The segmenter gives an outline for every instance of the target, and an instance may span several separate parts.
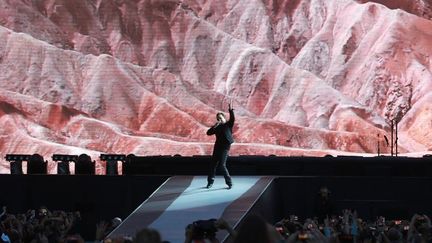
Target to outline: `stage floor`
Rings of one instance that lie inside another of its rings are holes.
[[[179,242],[184,242],[185,229],[188,225],[197,220],[204,220],[214,218],[224,218],[230,225],[234,227],[248,211],[271,183],[273,179],[272,177],[248,176],[241,176],[233,177],[233,187],[230,191],[225,184],[223,177],[217,177],[213,186],[211,189],[206,189],[207,178],[203,176],[176,176],[170,178],[144,202],[116,229],[110,235],[110,237],[125,235],[133,236],[139,230],[146,227],[158,230],[161,234],[163,239],[172,243]],[[226,232],[218,232],[217,237],[221,240],[228,236]]]

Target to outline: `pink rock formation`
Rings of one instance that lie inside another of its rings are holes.
[[[231,154],[264,154],[320,156],[326,154],[377,153],[377,134],[380,134],[381,151],[390,152],[383,142],[384,135],[389,136],[391,119],[399,120],[399,151],[422,154],[432,146],[430,131],[432,114],[430,109],[431,71],[429,56],[432,51],[429,32],[432,23],[429,19],[430,7],[421,1],[382,1],[274,0],[198,1],[150,0],[130,1],[108,0],[89,1],[47,0],[37,1],[9,0],[0,2],[0,74],[0,149],[1,153],[40,153],[47,159],[54,153],[89,153],[95,160],[100,153],[134,153],[138,155],[179,154],[184,155],[211,154],[213,138],[205,135],[205,131],[214,121],[215,112],[227,109],[227,105],[232,99],[238,117],[234,136],[236,141]],[[0,172],[7,173],[8,165],[4,160],[0,165]],[[56,171],[53,164],[49,171]]]
[[[400,0],[396,1],[390,0],[358,0],[359,3],[363,3],[370,2],[378,3],[384,5],[388,8],[393,9],[400,9],[405,11],[427,19],[431,19],[432,15],[432,4],[430,1],[420,0]]]

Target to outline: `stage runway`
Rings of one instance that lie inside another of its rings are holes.
[[[259,198],[273,180],[273,177],[250,176],[241,176],[233,177],[234,187],[230,190],[227,189],[223,177],[217,177],[213,186],[211,189],[206,189],[207,178],[203,176],[176,176],[170,178],[129,216],[121,225],[110,234],[110,237],[125,235],[133,236],[138,230],[146,227],[156,229],[161,233],[163,240],[169,241],[173,243],[184,241],[185,229],[187,225],[197,220],[203,220],[222,217],[233,227],[237,224]],[[221,240],[228,236],[225,232],[218,232],[217,237]]]

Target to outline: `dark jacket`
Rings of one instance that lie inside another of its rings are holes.
[[[234,124],[235,118],[234,114],[233,109],[229,109],[230,116],[229,120],[226,123],[222,124],[216,124],[209,129],[208,128],[207,135],[211,135],[215,134],[216,138],[215,147],[220,146],[227,146],[233,143],[234,141],[232,134],[232,129]]]

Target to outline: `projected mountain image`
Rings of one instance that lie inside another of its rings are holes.
[[[432,81],[430,57],[432,53],[432,10],[424,1],[284,0],[234,0],[230,1],[192,0],[148,0],[132,1],[110,0],[42,0],[38,1],[8,0],[0,2],[0,144],[3,158],[6,153],[42,154],[48,160],[53,153],[81,154],[86,153],[95,158],[101,153],[115,153],[143,155],[211,155],[214,138],[206,135],[207,129],[214,124],[216,112],[222,111],[227,114],[228,104],[232,102],[237,115],[231,155],[280,155],[323,156],[327,154],[376,154],[379,145],[381,153],[389,153],[390,149],[384,138],[390,138],[391,121],[398,123],[398,151],[410,155],[423,155],[432,145],[432,109]],[[8,164],[3,160],[0,172],[8,172]]]

